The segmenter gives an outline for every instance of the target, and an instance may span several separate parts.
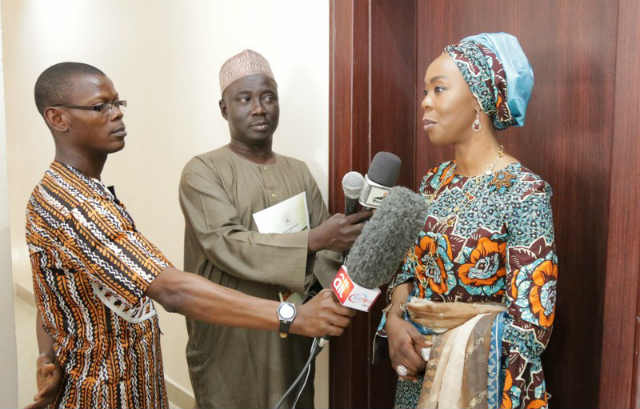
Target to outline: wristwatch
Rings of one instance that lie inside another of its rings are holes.
[[[280,324],[279,329],[281,338],[287,338],[289,330],[291,324],[294,320],[296,316],[296,309],[295,304],[288,302],[281,302],[277,310],[277,313]]]

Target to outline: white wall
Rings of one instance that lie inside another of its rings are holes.
[[[0,44],[0,283],[0,312],[0,329],[0,380],[0,407],[17,407],[17,372],[16,347],[13,294],[13,278],[11,272],[11,255],[9,221],[9,209],[7,178],[7,165],[5,125],[5,106],[4,102],[3,71],[2,44]],[[2,1],[0,1],[0,15],[2,14],[1,7]],[[2,31],[2,25],[0,21],[0,34]]]
[[[31,276],[24,238],[24,207],[31,190],[53,158],[53,142],[33,103],[33,85],[39,73],[52,64],[62,61],[82,61],[98,66],[112,79],[122,98],[130,101],[125,120],[128,130],[126,150],[109,157],[102,180],[114,185],[142,231],[178,266],[182,266],[184,224],[177,199],[177,186],[182,167],[192,156],[228,143],[228,128],[217,107],[219,97],[218,70],[224,60],[245,48],[251,48],[263,54],[270,62],[278,83],[281,111],[279,128],[274,138],[274,150],[299,158],[308,164],[326,199],[328,170],[328,130],[329,2],[310,0],[247,1],[195,0],[184,1],[168,0],[144,1],[112,0],[105,2],[61,0],[3,0],[4,45],[11,233],[14,277],[19,285],[31,288]],[[161,312],[166,375],[187,390],[191,390],[184,355],[186,333],[183,318]],[[327,356],[319,363],[318,406],[327,406]]]

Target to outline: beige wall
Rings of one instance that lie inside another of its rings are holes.
[[[5,106],[4,102],[3,71],[2,44],[0,44],[0,280],[1,284],[0,289],[0,329],[0,373],[0,407],[17,407],[17,375],[16,346],[13,297],[13,278],[11,272],[11,258],[8,201],[6,139],[5,130]],[[2,25],[0,21],[0,34],[2,31]]]
[[[58,0],[3,0],[4,42],[10,218],[14,278],[19,285],[31,288],[31,279],[24,239],[24,207],[31,190],[53,158],[53,142],[33,103],[33,85],[39,73],[49,65],[66,60],[88,62],[102,69],[111,77],[122,98],[130,102],[125,119],[128,129],[127,145],[124,151],[111,156],[103,173],[103,181],[114,185],[142,231],[178,266],[182,266],[183,222],[177,199],[177,186],[182,167],[191,156],[225,144],[229,140],[227,127],[218,110],[219,88],[216,73],[225,59],[245,48],[256,49],[269,59],[279,85],[281,118],[274,145],[276,151],[300,158],[308,164],[326,199],[328,166],[328,41],[329,1],[245,1],[164,0],[150,1],[113,0],[106,2]],[[184,356],[186,333],[183,318],[163,312],[161,318],[166,375],[182,388],[191,391]],[[327,359],[326,352],[319,366],[319,407],[327,406]]]

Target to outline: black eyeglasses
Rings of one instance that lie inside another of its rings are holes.
[[[60,104],[50,105],[53,107],[63,107],[72,109],[76,109],[92,111],[98,112],[104,114],[112,113],[114,108],[117,108],[120,112],[124,113],[126,109],[127,105],[127,100],[115,100],[117,101],[107,102],[90,106],[75,105],[65,104]]]

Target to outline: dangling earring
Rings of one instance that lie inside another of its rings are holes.
[[[473,131],[478,132],[481,130],[481,126],[479,113],[480,112],[476,111],[476,117],[472,125],[472,127]]]

